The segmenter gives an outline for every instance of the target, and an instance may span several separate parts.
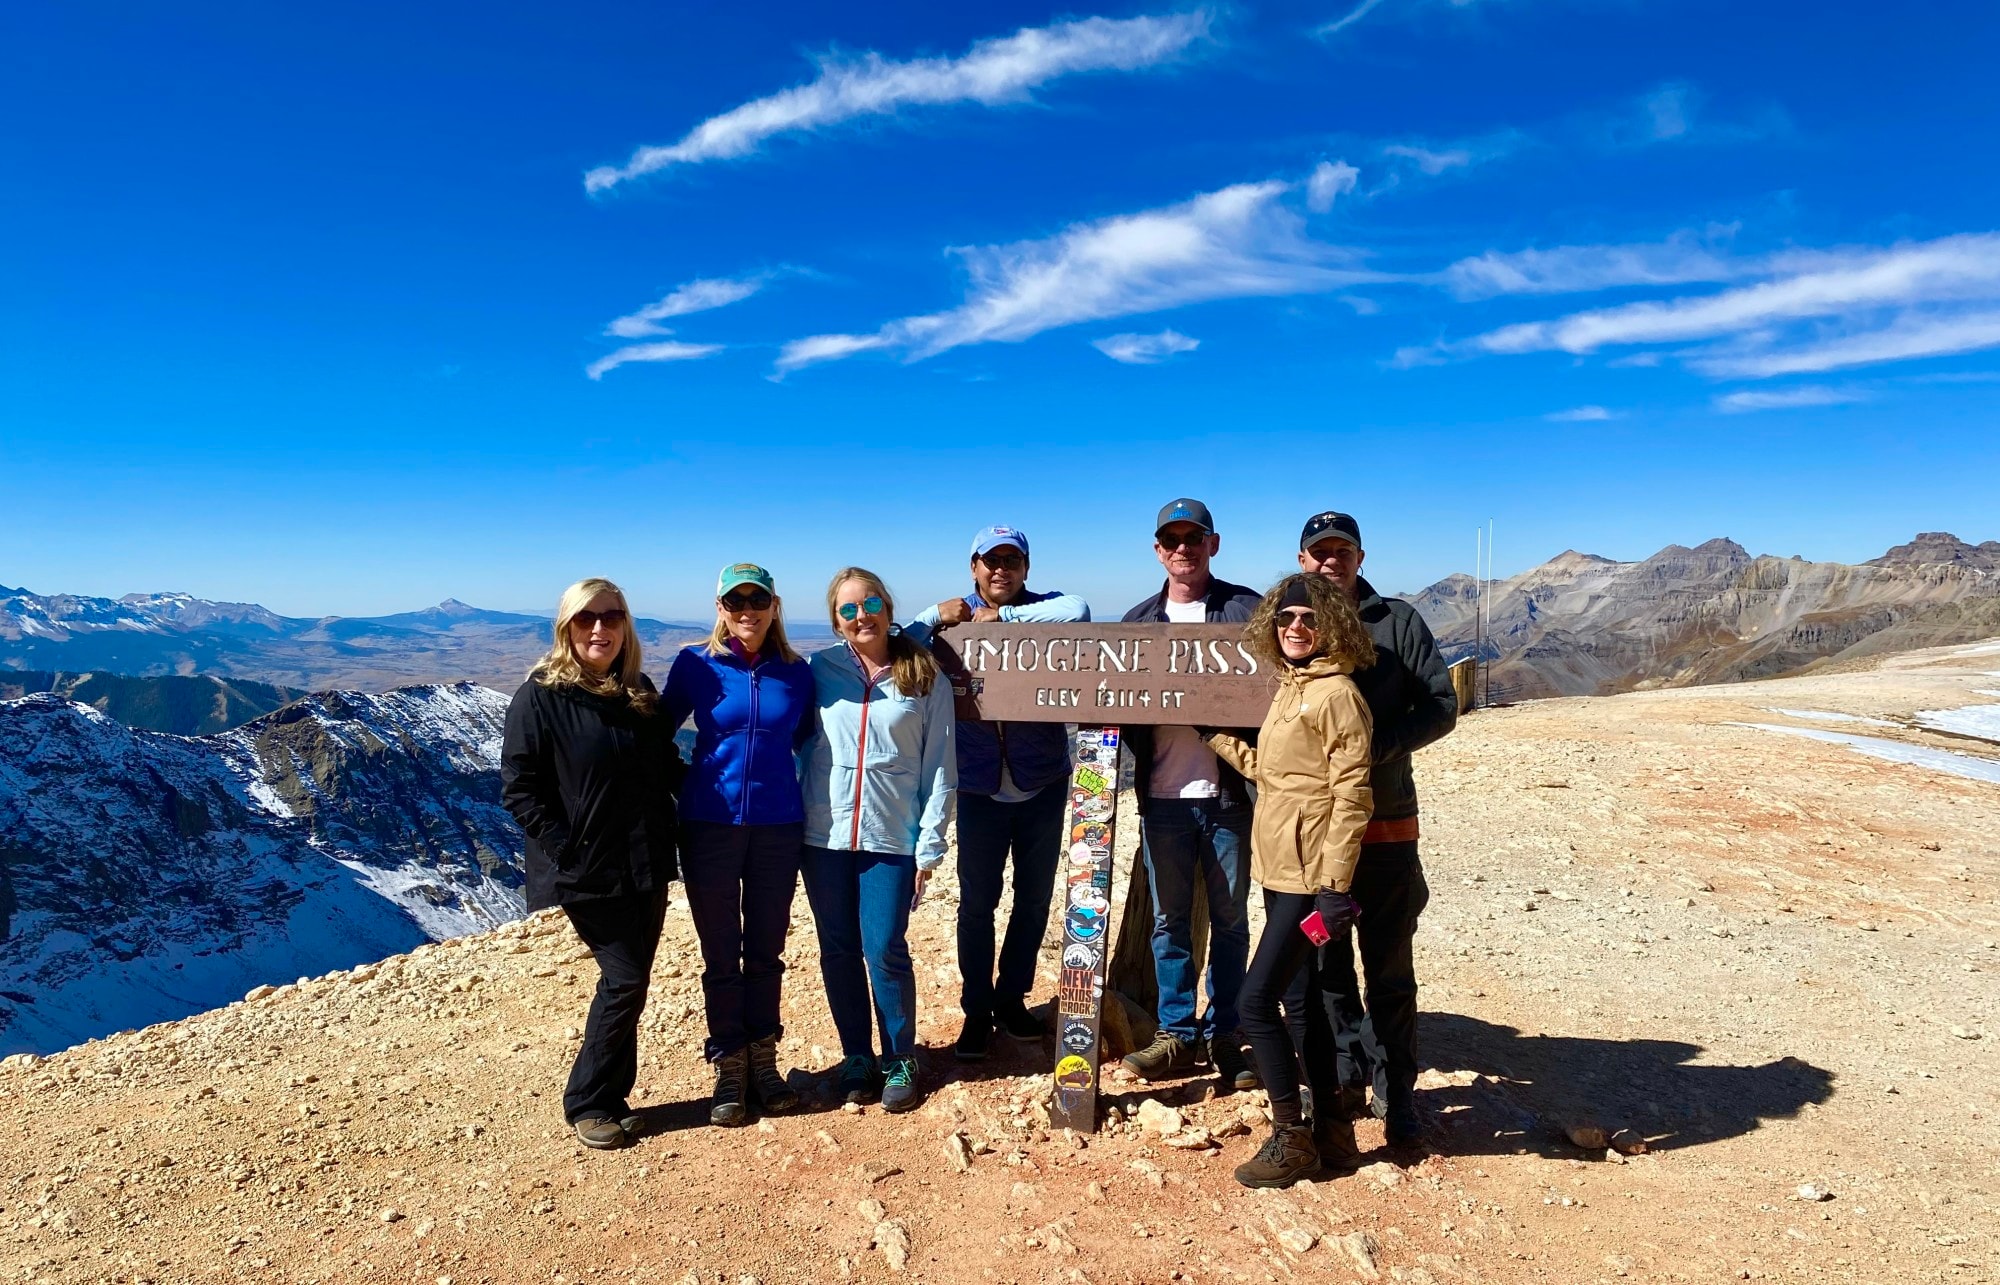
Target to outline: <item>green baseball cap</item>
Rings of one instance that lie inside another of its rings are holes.
[[[775,593],[774,579],[769,571],[753,563],[741,562],[724,567],[719,576],[716,597],[723,597],[739,586],[747,584],[755,585],[769,592]]]

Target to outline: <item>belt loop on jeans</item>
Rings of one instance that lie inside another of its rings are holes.
[[[1405,818],[1369,821],[1362,838],[1362,844],[1413,842],[1419,838],[1419,817],[1413,816]]]

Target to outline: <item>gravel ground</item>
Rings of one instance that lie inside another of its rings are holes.
[[[1228,1178],[1264,1131],[1260,1094],[1217,1095],[1213,1080],[1106,1086],[1122,1120],[1087,1138],[1046,1128],[1047,1048],[1013,1045],[980,1069],[956,1066],[950,874],[914,919],[928,1102],[910,1116],[834,1108],[821,1092],[836,1057],[802,896],[793,939],[786,1056],[809,1100],[801,1112],[732,1131],[707,1128],[695,944],[683,905],[671,912],[646,1025],[640,1092],[650,1132],[623,1152],[587,1152],[561,1127],[560,1088],[596,971],[560,917],[545,916],[43,1059],[0,1063],[0,1279],[60,1281],[515,1282],[1178,1281],[1985,1280],[1995,1276],[2000,939],[2000,786],[1738,725],[1837,726],[1773,709],[1881,718],[1856,732],[2000,758],[1999,747],[1918,727],[1915,712],[1981,703],[1994,656],[1943,651],[1895,658],[1877,671],[1481,710],[1418,761],[1432,902],[1418,940],[1428,1157],[1371,1156],[1361,1173],[1280,1193],[1247,1193]]]

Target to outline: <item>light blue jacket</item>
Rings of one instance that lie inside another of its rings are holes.
[[[805,843],[821,848],[914,855],[921,870],[932,870],[943,861],[957,783],[954,705],[950,681],[941,675],[925,697],[904,696],[890,671],[869,686],[854,653],[845,645],[825,649],[811,656],[819,729],[800,755],[800,778],[805,810]]]

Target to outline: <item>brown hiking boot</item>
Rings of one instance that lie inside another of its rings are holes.
[[[573,1122],[573,1128],[578,1141],[589,1148],[605,1150],[620,1148],[628,1143],[628,1135],[617,1121],[602,1117],[587,1117]]]
[[[714,1061],[716,1076],[710,1118],[711,1124],[726,1127],[740,1126],[747,1123],[746,1095],[747,1091],[748,1049],[739,1049]]]
[[[788,1085],[776,1066],[776,1036],[769,1036],[751,1042],[747,1047],[749,1077],[755,1093],[765,1112],[780,1113],[791,1111],[799,1105],[799,1094]]]
[[[1168,1078],[1192,1069],[1196,1063],[1197,1045],[1182,1040],[1162,1030],[1157,1034],[1152,1044],[1123,1058],[1122,1065],[1141,1079],[1149,1081]]]
[[[1360,1166],[1360,1152],[1351,1120],[1332,1115],[1324,1120],[1315,1119],[1311,1129],[1312,1139],[1324,1170],[1331,1172],[1350,1172]]]
[[[1239,1184],[1253,1188],[1285,1188],[1303,1179],[1316,1176],[1321,1171],[1321,1161],[1314,1144],[1312,1132],[1302,1124],[1275,1126],[1271,1136],[1255,1156],[1236,1168],[1234,1175]]]

